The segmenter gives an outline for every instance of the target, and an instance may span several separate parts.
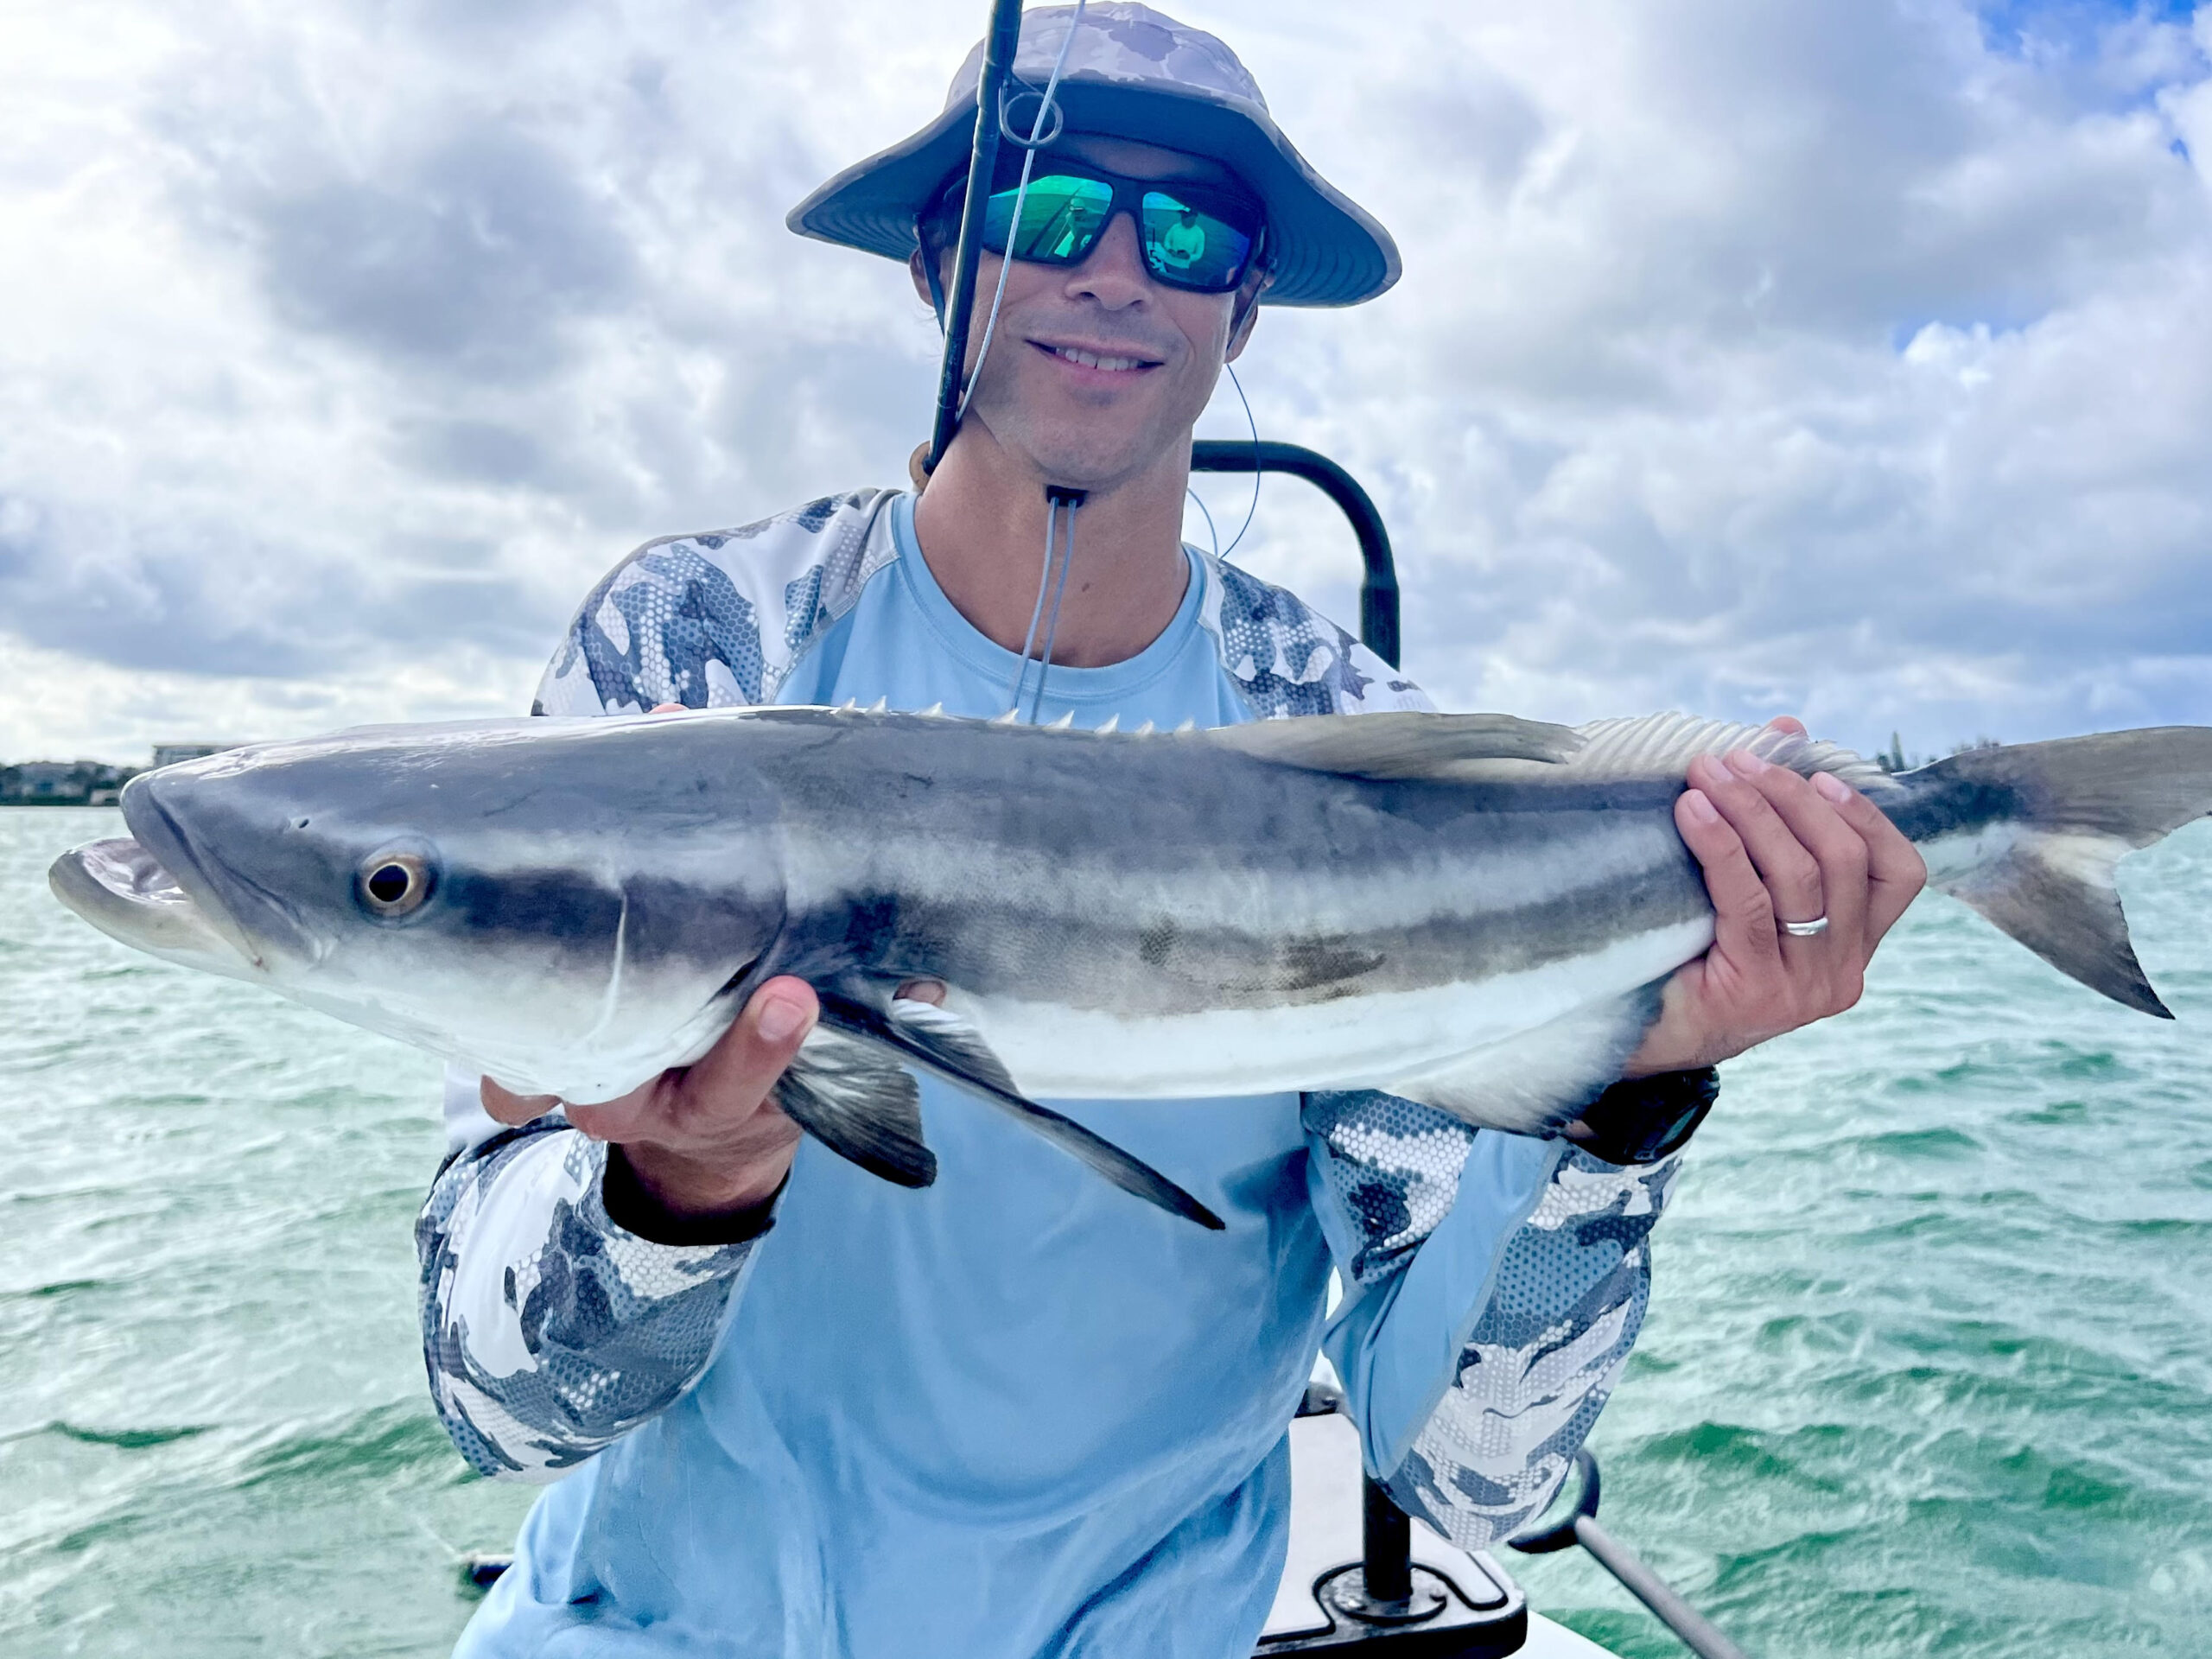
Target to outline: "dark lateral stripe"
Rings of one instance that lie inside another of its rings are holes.
[[[1146,1015],[1296,1005],[1495,977],[1593,954],[1622,939],[1691,919],[1710,908],[1686,852],[1677,861],[1596,890],[1529,895],[1471,914],[1452,912],[1448,894],[1438,893],[1439,912],[1414,925],[1272,935],[1232,926],[1189,927],[1166,915],[1131,915],[1124,925],[1101,926],[1092,906],[1045,910],[1027,902],[994,900],[988,880],[944,894],[868,893],[793,919],[778,950],[779,957],[846,961],[889,978],[944,976],[969,991]]]

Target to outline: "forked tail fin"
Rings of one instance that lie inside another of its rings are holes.
[[[2132,948],[2113,873],[2120,858],[2212,811],[2212,728],[2169,727],[1965,751],[1896,779],[1905,795],[1875,797],[1929,860],[1929,884],[1958,898],[2063,972],[2120,1003],[2161,1018],[2172,1017],[2147,981]]]

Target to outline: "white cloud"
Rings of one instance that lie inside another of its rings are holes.
[[[1407,583],[1409,666],[1451,702],[1574,717],[1669,705],[1740,714],[1797,709],[1845,739],[1920,744],[2212,715],[2212,20],[2076,4],[1983,17],[1951,0],[1556,0],[1546,6],[1397,0],[1356,16],[1310,3],[1183,8],[1240,49],[1307,153],[1399,233],[1408,276],[1385,300],[1352,314],[1270,314],[1244,372],[1263,431],[1327,448],[1370,483],[1391,520]],[[934,331],[893,265],[791,238],[781,214],[817,181],[932,114],[983,9],[743,4],[207,6],[187,29],[143,0],[91,1],[0,18],[0,753],[137,753],[152,736],[293,733],[356,718],[429,717],[520,706],[563,618],[605,565],[647,535],[745,520],[831,488],[897,480],[927,421]],[[1272,484],[1240,557],[1351,611],[1349,538],[1295,483]],[[1249,486],[1208,486],[1226,537]],[[1242,431],[1226,392],[1205,430]]]

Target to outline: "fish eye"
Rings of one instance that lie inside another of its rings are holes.
[[[356,877],[360,901],[372,916],[386,920],[398,919],[414,912],[429,899],[435,884],[435,870],[425,855],[411,849],[397,848],[378,852],[361,862]]]

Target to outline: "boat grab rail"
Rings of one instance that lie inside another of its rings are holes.
[[[1600,1471],[1595,1456],[1586,1447],[1578,1452],[1574,1465],[1581,1484],[1572,1510],[1559,1522],[1525,1530],[1506,1541],[1515,1550],[1533,1554],[1554,1553],[1579,1544],[1653,1613],[1666,1628],[1701,1659],[1746,1659],[1745,1652],[1713,1626],[1636,1554],[1599,1523],[1596,1517],[1601,1495]]]
[[[1202,440],[1193,442],[1192,466],[1194,473],[1279,473],[1300,478],[1325,492],[1349,520],[1357,537],[1365,569],[1360,594],[1362,642],[1393,669],[1401,666],[1400,594],[1391,545],[1382,516],[1367,492],[1341,465],[1318,451],[1287,442],[1255,440]]]

